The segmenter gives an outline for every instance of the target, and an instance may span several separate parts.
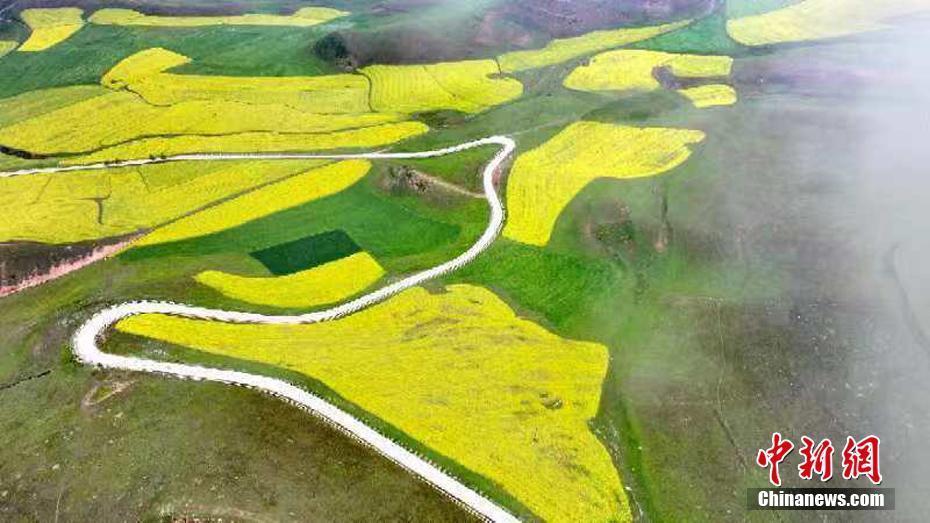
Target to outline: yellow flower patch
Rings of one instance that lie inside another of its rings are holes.
[[[348,12],[322,7],[308,7],[300,9],[291,15],[249,14],[234,16],[164,16],[148,15],[129,9],[106,8],[97,11],[88,19],[92,23],[106,25],[141,26],[154,27],[195,27],[221,25],[282,26],[308,27],[327,22],[333,19],[348,15]]]
[[[504,236],[523,243],[542,246],[548,243],[557,218],[573,198],[592,180],[603,177],[620,179],[652,176],[668,171],[684,162],[692,154],[688,145],[703,141],[704,133],[696,130],[665,128],[640,128],[593,122],[582,121],[570,125],[553,138],[536,148],[520,155],[516,160],[509,176],[507,191],[508,220],[503,232]]]
[[[719,106],[732,105],[737,102],[737,96],[736,92],[731,86],[722,84],[709,84],[696,87],[683,89],[676,91],[692,101],[694,107],[701,108]]]
[[[592,91],[646,92],[660,89],[661,85],[656,76],[656,69],[665,67],[675,76],[681,78],[704,78],[729,76],[734,60],[728,56],[677,54],[643,50],[619,50],[600,54],[592,58],[589,63],[573,70],[563,82],[566,87],[582,91]],[[716,84],[677,90],[699,108],[715,105],[729,105],[735,103],[737,99],[736,92],[729,86]]]
[[[219,204],[155,230],[140,240],[136,245],[149,245],[177,241],[219,232],[271,214],[340,192],[358,181],[367,173],[371,166],[368,161],[350,160],[324,166],[270,185]]]
[[[786,7],[756,15],[728,20],[727,31],[733,39],[745,45],[756,46],[840,37],[883,29],[891,19],[930,11],[930,5],[924,0],[806,0]]]
[[[204,271],[194,277],[200,283],[214,289],[227,297],[250,303],[288,308],[304,308],[336,303],[359,293],[372,285],[384,276],[385,271],[369,253],[360,252],[347,257],[289,275],[273,277],[247,277],[216,271]]]
[[[150,48],[138,52],[125,58],[112,67],[101,79],[99,83],[108,88],[113,89],[132,88],[135,92],[135,86],[141,81],[168,70],[192,62],[189,57],[161,48]]]
[[[374,110],[408,113],[414,113],[446,109],[472,113],[476,113],[519,97],[523,90],[522,83],[510,78],[492,78],[500,72],[494,60],[475,60],[421,65],[375,65],[364,68],[359,71],[371,80],[372,88],[371,103]]]
[[[281,105],[260,105],[221,101],[194,101],[165,106],[149,105],[130,92],[114,92],[88,99],[0,129],[0,144],[38,154],[73,154],[92,151],[146,137],[181,135],[225,135],[259,131],[270,131],[284,133],[328,133],[336,130],[370,127],[401,120],[402,115],[388,113],[342,114],[310,114]]]
[[[23,10],[19,15],[32,31],[28,39],[19,47],[18,52],[36,52],[50,48],[67,39],[81,28],[84,23],[82,16],[83,10],[76,8],[36,8]]]
[[[109,91],[99,86],[91,85],[77,85],[72,86],[30,91],[12,97],[0,99],[0,128],[70,105],[94,97],[109,94]]]
[[[214,202],[323,164],[316,160],[292,161],[204,162],[180,162],[131,168],[25,176],[0,179],[0,205],[16,219],[0,221],[0,241],[34,241],[50,243],[69,243],[125,234],[158,226],[196,211]]]
[[[609,455],[587,425],[597,413],[609,356],[604,345],[563,339],[514,314],[507,304],[485,288],[456,284],[435,295],[419,287],[406,291],[386,302],[336,321],[311,325],[245,325],[193,320],[161,315],[134,316],[118,323],[119,330],[219,355],[276,365],[318,379],[345,399],[404,432],[427,447],[498,484],[544,520],[557,522],[631,520],[620,480]]]
[[[153,48],[142,51],[124,59],[101,78],[102,85],[114,89],[128,88],[151,104],[164,105],[196,100],[237,102],[263,105],[282,104],[286,109],[319,114],[344,113],[365,113],[370,111],[368,103],[369,85],[367,80],[359,75],[346,74],[306,77],[237,77],[172,74],[165,71],[190,62],[188,57],[160,48]]]
[[[317,150],[347,147],[360,148],[385,145],[427,131],[428,127],[418,122],[401,122],[407,116],[396,112],[371,112],[368,103],[369,83],[362,75],[279,78],[237,78],[170,74],[167,70],[189,62],[188,57],[155,47],[130,56],[113,67],[101,80],[103,85],[115,90],[99,96],[75,97],[74,102],[37,111],[31,118],[0,118],[0,144],[37,154],[56,155],[90,153],[93,160],[133,159],[156,155],[203,152],[268,152]],[[51,98],[59,89],[33,93]]]
[[[15,50],[18,45],[18,42],[14,41],[0,40],[0,57],[1,57]]]
[[[321,134],[280,134],[272,132],[258,132],[213,136],[181,136],[165,138],[148,138],[104,149],[98,152],[65,161],[64,164],[80,164],[119,160],[146,158],[153,156],[169,156],[192,153],[222,153],[233,152],[240,153],[259,152],[263,153],[321,151],[336,149],[368,149],[390,144],[425,133],[430,129],[420,122],[402,122]]]
[[[655,69],[664,67],[669,69],[673,75],[683,78],[717,77],[728,76],[731,71],[733,60],[730,56],[711,56],[667,53],[643,50],[619,50],[600,54],[592,58],[589,63],[573,70],[563,82],[567,88],[584,91],[650,91],[659,89],[661,85],[655,75]]]
[[[560,63],[590,54],[644,40],[682,28],[692,21],[685,21],[649,27],[625,28],[592,32],[581,36],[561,39],[554,39],[542,49],[509,52],[498,57],[498,61],[503,72],[514,72],[543,67]]]

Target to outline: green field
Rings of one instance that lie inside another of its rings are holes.
[[[309,236],[263,249],[251,252],[250,255],[262,263],[272,274],[279,275],[289,274],[337,260],[360,251],[360,247],[342,230],[333,230]]]

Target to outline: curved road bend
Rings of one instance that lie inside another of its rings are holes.
[[[482,175],[484,194],[490,208],[489,222],[481,237],[463,253],[448,261],[405,278],[335,307],[300,315],[273,315],[205,308],[170,302],[145,301],[125,302],[97,312],[78,329],[72,339],[74,352],[81,362],[99,367],[152,373],[197,380],[206,380],[254,388],[294,403],[371,447],[381,454],[433,486],[482,518],[496,522],[518,522],[513,515],[486,497],[468,487],[427,460],[372,429],[355,417],[309,392],[279,379],[235,371],[156,361],[101,352],[96,340],[106,329],[126,317],[142,314],[167,314],[190,318],[228,322],[262,324],[308,324],[332,320],[354,313],[431,279],[447,274],[469,263],[490,246],[499,234],[504,222],[503,204],[494,185],[494,174],[515,149],[515,143],[510,137],[494,136],[437,150],[405,153],[373,153],[324,155],[299,153],[187,154],[168,157],[76,166],[27,169],[0,173],[0,178],[37,174],[95,170],[179,161],[212,161],[258,159],[409,159],[437,157],[487,145],[498,145],[500,149],[484,169]]]

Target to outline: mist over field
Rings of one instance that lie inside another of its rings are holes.
[[[890,30],[835,43],[793,49],[736,66],[746,103],[760,108],[758,116],[735,122],[726,167],[742,173],[719,199],[734,239],[726,248],[729,256],[752,259],[783,272],[784,298],[758,312],[755,321],[783,326],[783,343],[772,345],[749,338],[740,350],[753,361],[760,410],[771,409],[786,436],[832,437],[838,456],[847,435],[859,438],[872,433],[881,437],[883,486],[897,489],[897,511],[879,515],[891,519],[919,519],[927,510],[930,422],[930,298],[930,204],[930,149],[925,138],[930,115],[930,93],[924,87],[930,79],[930,20],[917,18]],[[781,468],[795,477],[797,461],[789,459]],[[754,133],[759,141],[748,147],[740,133]],[[761,448],[768,442],[761,423],[756,438]],[[856,519],[871,520],[877,513],[859,513]]]
[[[930,92],[926,88],[930,79],[930,22],[920,19],[888,35],[862,54],[864,65],[880,72],[877,85],[865,88],[853,104],[864,113],[860,125],[854,127],[859,136],[852,153],[861,166],[861,174],[853,178],[850,193],[854,209],[853,220],[860,232],[848,238],[859,276],[853,285],[863,309],[871,311],[875,319],[864,324],[864,335],[871,349],[848,360],[851,381],[864,388],[863,398],[855,388],[847,393],[848,401],[864,400],[868,406],[867,416],[882,437],[887,477],[898,493],[898,516],[919,518],[930,507],[926,494],[930,489],[930,447],[925,443],[930,435],[930,312],[930,161],[926,130],[930,117]]]

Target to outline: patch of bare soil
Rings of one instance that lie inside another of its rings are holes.
[[[139,235],[129,235],[100,240],[61,245],[26,242],[0,243],[0,297],[42,284],[115,254],[130,244]]]
[[[460,201],[462,197],[473,199],[484,199],[484,194],[470,191],[460,186],[405,165],[391,167],[379,180],[379,186],[386,192],[396,195],[415,195],[433,204],[440,205],[448,205]]]

